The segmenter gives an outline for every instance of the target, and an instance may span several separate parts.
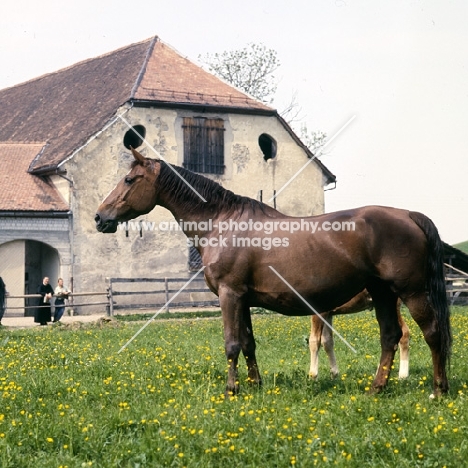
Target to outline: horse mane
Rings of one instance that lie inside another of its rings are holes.
[[[152,160],[160,163],[160,173],[157,183],[159,187],[163,187],[166,192],[171,194],[174,198],[183,208],[193,210],[208,210],[216,215],[223,213],[230,216],[236,213],[241,216],[245,209],[250,209],[254,212],[258,210],[267,215],[272,216],[273,208],[249,197],[239,195],[223,187],[218,183],[202,175],[193,172],[182,167],[170,164],[160,160]],[[191,188],[192,186],[206,201],[205,203]],[[176,172],[182,177],[177,177]]]

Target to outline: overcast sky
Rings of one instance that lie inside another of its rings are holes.
[[[274,106],[282,111],[294,94],[301,108],[300,117],[310,130],[322,130],[331,137],[354,115],[354,120],[327,149],[321,161],[338,177],[337,189],[326,193],[326,211],[372,204],[380,204],[421,211],[433,219],[445,241],[453,244],[468,239],[468,1],[369,0],[365,1],[343,0],[194,1],[114,0],[84,0],[63,2],[48,0],[17,0],[0,4],[0,88],[10,86],[155,35],[195,62],[200,55],[243,48],[250,42],[261,43],[277,52],[282,65],[276,74],[280,81]]]

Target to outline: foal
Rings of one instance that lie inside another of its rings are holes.
[[[334,341],[332,329],[333,316],[338,315],[350,314],[367,310],[373,310],[373,302],[371,297],[367,290],[364,290],[357,295],[345,304],[330,311],[321,314],[322,319],[313,313],[311,319],[311,330],[309,339],[310,359],[310,365],[309,376],[315,380],[318,376],[318,356],[320,345],[323,345],[329,360],[331,376],[334,378],[338,377],[339,372],[334,351]],[[401,327],[403,333],[399,342],[400,358],[399,379],[407,378],[409,373],[409,329],[402,317],[400,309],[401,301],[399,300],[397,304],[397,309],[398,321]],[[324,319],[330,326],[325,325]]]

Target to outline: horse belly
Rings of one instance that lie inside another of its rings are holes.
[[[351,280],[346,282],[340,283],[330,282],[329,284],[318,286],[312,282],[308,284],[295,285],[294,282],[288,281],[288,286],[284,283],[278,284],[276,289],[267,290],[249,289],[249,304],[252,306],[262,307],[286,315],[297,316],[310,315],[315,312],[325,312],[333,309],[343,304],[363,290],[362,281],[355,281]]]

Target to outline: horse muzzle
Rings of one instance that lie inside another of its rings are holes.
[[[118,224],[116,220],[110,219],[105,220],[98,214],[96,214],[95,217],[96,227],[97,231],[104,233],[115,233],[117,230],[117,226]]]

